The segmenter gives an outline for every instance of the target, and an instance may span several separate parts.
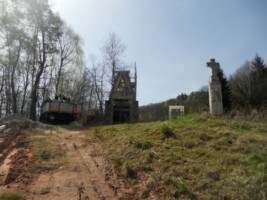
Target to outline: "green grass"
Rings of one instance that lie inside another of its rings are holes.
[[[26,200],[26,198],[24,198],[24,196],[18,192],[7,192],[1,195],[0,196],[0,200]]]
[[[220,118],[214,118],[207,114],[205,115],[191,115],[180,117],[173,121],[149,123],[127,124],[106,126],[90,128],[86,131],[88,137],[98,140],[102,145],[106,151],[106,155],[112,159],[118,172],[123,176],[128,179],[129,183],[138,187],[141,181],[143,186],[139,189],[139,198],[148,198],[152,193],[159,199],[254,199],[261,199],[267,190],[266,166],[267,162],[267,124],[259,122],[240,121]]]

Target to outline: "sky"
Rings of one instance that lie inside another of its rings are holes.
[[[127,47],[126,55],[121,59],[128,64],[136,63],[137,69],[137,99],[140,105],[162,102],[183,93],[189,94],[194,91],[198,91],[203,86],[207,86],[211,70],[206,64],[211,58],[215,58],[228,78],[243,64],[248,60],[252,60],[257,52],[267,63],[267,0],[53,0],[52,5],[55,11],[83,38],[85,58],[92,54],[101,59],[101,48],[104,44],[109,33],[115,32]]]

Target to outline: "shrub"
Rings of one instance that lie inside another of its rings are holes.
[[[163,124],[160,129],[161,129],[161,131],[166,138],[173,137],[175,137],[176,136],[171,128],[165,124]]]
[[[130,143],[134,145],[136,148],[141,149],[148,149],[152,147],[152,145],[150,141],[140,138],[130,138]]]

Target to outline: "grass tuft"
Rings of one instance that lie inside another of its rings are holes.
[[[21,193],[17,192],[13,191],[15,192],[7,192],[2,195],[0,195],[0,200],[26,200],[26,199]]]
[[[135,169],[134,171],[134,168],[130,166],[126,161],[125,163],[123,163],[121,170],[122,174],[124,177],[133,179],[137,178],[137,173]]]
[[[132,144],[138,149],[148,149],[152,147],[152,143],[149,141],[143,138],[139,138],[131,137],[130,140],[130,144]]]
[[[172,129],[167,125],[165,123],[161,125],[160,129],[165,139],[166,138],[171,138],[169,137],[175,138],[176,136]]]
[[[231,126],[233,129],[242,130],[247,130],[247,131],[252,129],[252,127],[251,123],[244,121],[234,121],[231,125]]]
[[[103,137],[103,136],[100,131],[99,128],[95,128],[94,132],[94,136],[99,139],[102,139]]]

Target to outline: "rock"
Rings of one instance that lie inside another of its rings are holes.
[[[6,125],[1,125],[0,128],[0,132],[5,129]]]
[[[70,126],[81,127],[82,126],[79,122],[75,121],[74,121],[69,124]]]

